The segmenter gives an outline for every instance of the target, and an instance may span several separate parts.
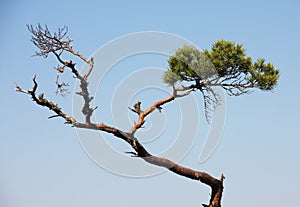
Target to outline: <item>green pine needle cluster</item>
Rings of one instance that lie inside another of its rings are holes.
[[[210,60],[204,53],[195,48],[196,47],[184,45],[182,48],[177,49],[175,55],[171,56],[168,61],[169,65],[169,70],[164,74],[163,79],[164,83],[173,84],[178,81],[191,81],[201,79],[206,79],[215,75],[214,67]]]
[[[258,59],[253,65],[253,66],[249,72],[250,74],[248,78],[247,78],[249,82],[250,82],[257,87],[262,90],[272,90],[277,84],[277,83],[279,76],[279,71],[278,69],[274,69],[274,65],[271,63],[265,63],[265,60],[263,59]]]
[[[185,45],[181,48],[177,49],[174,55],[170,57],[168,61],[169,65],[169,69],[163,74],[163,81],[168,84],[172,85],[179,81],[197,81],[195,82],[203,81],[209,88],[209,85],[214,86],[222,86],[230,92],[232,92],[235,88],[242,93],[235,93],[239,95],[243,93],[243,89],[256,88],[266,91],[271,90],[276,86],[279,76],[279,70],[275,68],[272,63],[265,63],[265,59],[259,59],[253,62],[252,58],[246,55],[245,50],[241,44],[237,44],[231,41],[220,40],[213,43],[211,50],[205,50],[202,52],[193,46]]]

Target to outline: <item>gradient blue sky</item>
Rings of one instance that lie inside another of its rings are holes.
[[[144,31],[159,31],[173,33],[189,39],[201,48],[209,48],[213,41],[220,39],[228,39],[244,44],[248,54],[255,58],[264,57],[282,70],[278,86],[273,93],[264,93],[256,90],[252,95],[236,98],[227,96],[227,118],[222,139],[216,151],[208,161],[202,164],[197,161],[203,140],[198,141],[182,164],[195,169],[206,171],[217,177],[223,171],[226,177],[223,206],[242,206],[246,207],[261,206],[292,206],[299,193],[300,149],[299,129],[300,125],[299,71],[300,4],[297,0],[277,1],[231,1],[185,1],[177,3],[173,1],[81,1],[11,1],[5,0],[0,3],[1,48],[0,53],[1,86],[0,95],[1,100],[0,175],[0,206],[6,207],[71,206],[75,207],[88,206],[126,206],[141,205],[146,207],[159,206],[197,206],[209,200],[209,187],[167,172],[158,176],[137,179],[118,176],[110,173],[96,165],[84,152],[73,129],[62,124],[61,120],[48,120],[49,112],[33,104],[28,97],[14,91],[14,80],[25,87],[31,87],[31,80],[34,74],[38,74],[40,84],[48,87],[47,96],[57,98],[53,93],[54,88],[50,85],[55,77],[52,67],[57,65],[53,59],[31,58],[34,48],[29,40],[30,36],[25,24],[46,24],[53,29],[63,25],[67,25],[76,48],[89,57],[97,48],[111,40],[129,33]],[[70,112],[71,101],[58,98],[58,102]]]

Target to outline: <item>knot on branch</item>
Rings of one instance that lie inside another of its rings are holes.
[[[94,63],[94,58],[92,56],[91,59],[86,61],[88,64],[93,65]]]
[[[225,178],[224,174],[222,172],[219,178],[219,179],[223,184],[223,182]]]
[[[64,65],[70,68],[75,68],[76,63],[73,63],[71,59],[69,62],[64,62]]]
[[[139,101],[134,104],[134,108],[127,107],[129,108],[129,109],[135,113],[138,113],[136,114],[140,115],[140,113],[144,112],[141,110],[141,102]]]
[[[38,96],[38,100],[41,102],[45,101],[44,100],[44,93],[42,93]]]

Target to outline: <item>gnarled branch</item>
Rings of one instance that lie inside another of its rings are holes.
[[[89,60],[78,52],[75,52],[70,44],[71,42],[70,38],[65,39],[67,32],[67,27],[60,28],[57,33],[51,34],[47,27],[43,28],[39,24],[38,27],[28,26],[29,31],[32,33],[32,42],[40,51],[35,54],[39,56],[47,57],[49,53],[53,53],[62,66],[57,68],[60,73],[64,72],[65,67],[69,68],[71,72],[80,82],[80,91],[76,93],[83,97],[84,102],[82,112],[85,117],[85,122],[83,123],[77,121],[72,117],[63,112],[61,108],[51,101],[45,98],[43,93],[37,96],[36,93],[38,85],[36,80],[36,76],[34,76],[32,90],[25,90],[16,83],[16,91],[30,95],[33,101],[40,106],[46,107],[56,114],[51,116],[48,118],[60,117],[64,119],[66,123],[78,128],[83,128],[93,130],[97,130],[112,134],[115,137],[122,139],[130,145],[134,152],[129,153],[136,157],[139,157],[147,162],[157,166],[163,167],[174,173],[203,183],[211,187],[211,197],[209,207],[220,207],[223,188],[223,177],[217,179],[206,173],[190,169],[177,164],[165,158],[158,157],[150,154],[138,140],[134,133],[144,124],[145,118],[156,109],[161,110],[162,106],[172,101],[177,98],[187,96],[193,91],[200,88],[193,85],[186,87],[182,86],[177,88],[173,85],[173,93],[168,97],[152,104],[148,109],[144,110],[141,109],[141,102],[138,102],[132,110],[138,114],[138,120],[127,133],[115,127],[109,126],[103,123],[93,123],[91,120],[92,113],[98,107],[91,108],[90,104],[93,99],[89,94],[87,79],[91,73],[94,66],[94,62],[93,57]],[[79,58],[89,64],[89,68],[84,75],[80,74],[75,67],[76,64],[71,61],[65,61],[61,56],[64,51],[66,51]]]

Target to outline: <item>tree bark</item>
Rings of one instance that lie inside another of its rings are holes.
[[[210,186],[211,190],[211,196],[210,200],[209,205],[203,204],[204,206],[215,207],[221,207],[221,203],[223,188],[223,184],[224,176],[222,173],[219,179],[215,178],[207,173],[193,170],[189,168],[184,167],[169,160],[168,159],[155,156],[149,153],[138,140],[137,138],[131,136],[130,133],[126,133],[120,130],[113,127],[108,126],[102,123],[103,124],[92,125],[88,126],[84,125],[77,125],[77,127],[82,128],[86,128],[98,130],[104,131],[108,133],[112,133],[115,136],[127,142],[133,148],[135,152],[130,153],[136,157],[140,157],[145,161],[151,164],[158,166],[163,167],[176,174],[190,179],[195,180]]]
[[[158,102],[154,103],[149,109],[144,112],[141,112],[139,116],[139,122],[127,133],[120,130],[114,127],[109,126],[103,123],[99,124],[95,124],[90,122],[89,118],[91,113],[84,114],[87,118],[88,122],[82,123],[78,122],[72,117],[64,113],[57,105],[50,101],[44,98],[44,94],[40,94],[37,98],[36,93],[37,87],[36,76],[33,80],[34,84],[32,91],[23,89],[18,85],[16,85],[17,91],[24,93],[29,94],[34,102],[41,106],[46,107],[52,111],[56,113],[56,115],[51,117],[61,117],[65,119],[66,123],[78,128],[82,128],[94,130],[98,130],[112,134],[116,137],[121,139],[125,141],[133,148],[135,152],[130,153],[136,157],[140,157],[145,161],[151,164],[158,166],[163,167],[176,174],[194,180],[198,181],[210,186],[211,190],[211,196],[210,200],[209,205],[203,204],[203,206],[216,207],[221,207],[221,201],[223,189],[223,177],[222,173],[220,179],[215,178],[208,174],[204,172],[197,171],[184,167],[173,162],[165,158],[158,157],[151,154],[147,151],[134,135],[134,132],[141,127],[145,117],[152,112],[155,108],[159,107],[164,104],[174,100],[174,94],[168,98]],[[87,108],[92,111],[86,103],[83,108]]]
[[[75,127],[101,131],[112,134],[116,137],[126,141],[132,148],[135,152],[130,152],[134,157],[138,157],[151,164],[165,168],[178,175],[195,180],[210,186],[211,190],[211,197],[208,205],[201,204],[206,207],[221,207],[221,201],[223,189],[223,181],[224,177],[222,173],[220,179],[215,178],[204,172],[196,171],[182,166],[167,159],[155,156],[149,153],[138,140],[134,135],[136,131],[142,127],[145,122],[145,117],[151,113],[156,109],[161,110],[163,105],[168,103],[179,97],[183,97],[189,94],[197,88],[197,87],[193,85],[185,87],[184,86],[177,88],[173,85],[173,94],[170,96],[155,103],[147,109],[143,111],[140,107],[141,102],[137,103],[134,109],[130,109],[138,114],[138,121],[131,128],[128,133],[124,132],[117,128],[109,126],[103,123],[97,124],[91,122],[91,118],[93,111],[97,108],[90,108],[90,102],[94,99],[89,94],[88,87],[88,83],[87,79],[91,73],[94,66],[93,57],[89,60],[78,52],[73,50],[70,39],[64,40],[63,39],[67,33],[67,28],[59,29],[58,33],[51,34],[47,27],[44,30],[39,24],[36,29],[31,26],[27,26],[32,35],[32,41],[35,46],[41,50],[35,54],[39,56],[47,57],[49,53],[53,53],[62,66],[62,68],[66,67],[70,69],[71,73],[80,81],[80,89],[82,90],[76,93],[83,97],[84,103],[82,109],[82,113],[85,117],[85,122],[83,123],[78,122],[75,118],[65,113],[53,102],[45,98],[43,93],[37,96],[36,92],[38,85],[36,81],[36,77],[33,78],[33,86],[31,90],[25,90],[16,83],[16,91],[30,95],[32,99],[36,104],[47,108],[56,114],[48,118],[60,117],[65,120],[65,124],[69,124]],[[67,52],[79,58],[90,66],[84,75],[82,75],[76,70],[75,65],[72,61],[66,61],[61,58],[61,55],[63,51]],[[61,69],[58,71],[62,72],[65,70]],[[177,93],[181,91],[181,95]]]

